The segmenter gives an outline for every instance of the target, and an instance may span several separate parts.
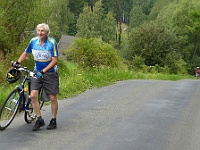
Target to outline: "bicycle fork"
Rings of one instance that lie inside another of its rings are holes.
[[[8,104],[6,105],[8,106],[5,106],[6,109],[10,111],[16,110],[15,109],[17,106],[19,102],[20,101],[15,99],[16,92],[12,97],[12,98]],[[14,102],[14,106],[13,104]]]

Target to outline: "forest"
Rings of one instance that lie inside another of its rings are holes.
[[[66,53],[69,60],[73,60],[83,67],[93,67],[108,66],[112,67],[121,66],[122,63],[130,69],[137,70],[149,70],[152,68],[158,72],[174,74],[194,74],[195,67],[200,66],[200,0],[58,0],[29,0],[28,4],[26,0],[2,0],[0,4],[0,50],[1,64],[2,68],[12,60],[17,58],[26,47],[31,38],[35,36],[35,28],[37,24],[44,22],[49,24],[51,32],[50,36],[54,37],[58,42],[62,35],[71,35],[69,36],[80,37]]]

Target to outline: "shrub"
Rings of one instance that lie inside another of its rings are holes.
[[[117,52],[111,45],[104,42],[100,39],[93,38],[85,39],[87,38],[82,38],[75,41],[66,53],[68,60],[72,60],[80,66],[80,67],[85,68],[98,68],[103,66],[108,67],[118,67],[122,65],[122,61]]]
[[[157,64],[162,67],[170,64],[176,60],[180,58],[179,45],[179,41],[174,33],[159,25],[153,22],[150,22],[145,24],[140,27],[132,29],[129,35],[129,41],[128,45],[129,47],[125,53],[125,57],[126,59],[131,61],[133,57],[138,56],[142,57],[144,60],[144,64],[148,66],[154,66]],[[172,52],[173,53],[173,57],[169,58],[169,56]],[[170,62],[168,59],[170,58]]]

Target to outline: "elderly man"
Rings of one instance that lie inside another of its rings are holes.
[[[37,33],[37,37],[31,39],[31,40],[28,46],[24,52],[22,53],[17,62],[13,62],[13,67],[20,66],[23,61],[32,53],[34,60],[35,64],[34,71],[36,74],[37,78],[32,78],[31,81],[31,100],[35,114],[37,115],[37,119],[32,131],[36,131],[40,129],[40,127],[44,126],[45,124],[44,120],[41,115],[40,106],[38,101],[38,97],[39,91],[43,85],[43,87],[51,100],[51,104],[52,118],[50,121],[50,123],[47,127],[47,129],[56,129],[57,127],[56,119],[58,108],[57,94],[59,93],[59,76],[57,71],[58,55],[58,48],[57,43],[54,38],[48,36],[50,32],[49,26],[47,24],[43,23],[42,24],[38,24],[36,28]]]

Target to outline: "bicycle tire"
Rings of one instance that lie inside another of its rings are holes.
[[[27,108],[24,113],[24,118],[25,122],[29,124],[30,123],[34,122],[35,118],[36,120],[36,115],[35,115],[33,110],[32,103],[30,102],[27,107]],[[41,92],[39,95],[38,101],[39,99],[40,109],[42,109],[44,102],[45,101],[41,101]]]
[[[0,130],[5,130],[11,123],[16,115],[18,110],[21,103],[22,97],[21,99],[20,92],[19,88],[15,88],[14,90],[10,92],[10,93],[4,101],[0,108]]]

